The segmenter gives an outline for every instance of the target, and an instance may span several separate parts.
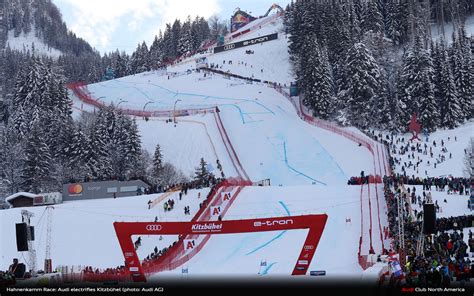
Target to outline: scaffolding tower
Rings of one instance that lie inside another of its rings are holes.
[[[29,261],[30,272],[32,276],[36,275],[36,252],[34,248],[33,239],[33,234],[30,222],[30,218],[35,216],[34,215],[33,213],[26,210],[22,210],[21,212],[22,218],[23,223],[26,223],[27,229],[27,241],[28,245]]]

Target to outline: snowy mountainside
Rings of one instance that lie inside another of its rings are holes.
[[[45,44],[42,40],[35,36],[34,28],[31,32],[27,33],[22,32],[18,37],[14,37],[14,31],[10,30],[8,33],[8,38],[5,44],[11,48],[11,49],[16,50],[23,52],[32,52],[34,47],[35,54],[48,56],[56,59],[63,54],[62,52]]]

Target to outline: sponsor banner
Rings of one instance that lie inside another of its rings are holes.
[[[326,275],[326,271],[310,271],[310,275],[313,276],[324,276]]]
[[[139,270],[139,268],[137,267],[131,267],[128,269],[132,272],[138,272]]]
[[[264,226],[270,227],[280,225],[290,225],[294,224],[294,220],[292,219],[283,219],[281,220],[275,220],[259,221],[255,221],[253,225],[255,226],[253,227],[266,227]]]
[[[68,193],[72,196],[78,196],[82,194],[83,190],[83,186],[80,184],[73,184],[68,187]]]
[[[196,244],[194,239],[185,239],[183,242],[184,251],[193,250],[195,248]]]
[[[282,217],[256,219],[230,220],[224,221],[188,222],[162,222],[158,223],[144,222],[114,222],[113,224],[123,252],[126,262],[136,261],[137,266],[129,265],[130,271],[135,270],[135,272],[131,272],[133,282],[146,281],[145,275],[137,258],[133,246],[132,235],[170,235],[174,234],[185,235],[189,238],[194,236],[205,235],[263,232],[268,231],[300,229],[309,229],[307,236],[293,270],[292,275],[306,275],[326,224],[327,220],[327,215],[306,215],[304,216]],[[186,262],[200,250],[201,243],[204,244],[206,240],[202,241],[198,239],[195,241],[182,239],[183,245],[175,245],[180,250],[185,251],[189,257],[185,256],[186,260],[179,264],[182,265]]]
[[[221,207],[219,206],[213,206],[210,208],[211,212],[211,216],[219,216],[221,213]]]
[[[211,232],[221,232],[222,230],[222,223],[206,223],[204,224],[196,224],[192,225],[192,229],[191,227],[193,233],[197,233],[202,232],[206,233]]]
[[[267,35],[247,40],[234,43],[231,43],[223,46],[217,47],[214,48],[214,53],[224,52],[227,51],[252,45],[253,45],[270,41],[279,39],[278,38],[278,33],[274,33],[274,34]]]
[[[229,201],[231,197],[231,193],[229,192],[222,192],[221,194],[222,202],[224,202]]]
[[[146,230],[149,231],[153,231],[158,232],[162,230],[163,229],[162,225],[158,224],[148,224],[150,225],[146,225]]]

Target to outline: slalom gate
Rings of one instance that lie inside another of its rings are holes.
[[[125,260],[127,270],[134,282],[146,282],[145,272],[140,260],[137,256],[131,236],[136,235],[210,235],[227,234],[250,233],[274,231],[298,229],[309,229],[309,231],[297,261],[293,270],[292,275],[305,275],[311,263],[327,221],[327,215],[308,215],[306,216],[301,216],[270,218],[226,221],[184,222],[170,222],[158,223],[138,222],[134,223],[122,222],[115,222],[114,226]],[[187,240],[177,244],[179,249],[186,249],[188,244],[192,244],[192,241]]]

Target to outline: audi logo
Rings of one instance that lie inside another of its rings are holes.
[[[224,46],[224,50],[229,50],[235,48],[235,44],[232,44]]]
[[[146,228],[147,231],[158,231],[162,230],[162,225],[158,225],[154,224],[155,225],[147,225]]]

